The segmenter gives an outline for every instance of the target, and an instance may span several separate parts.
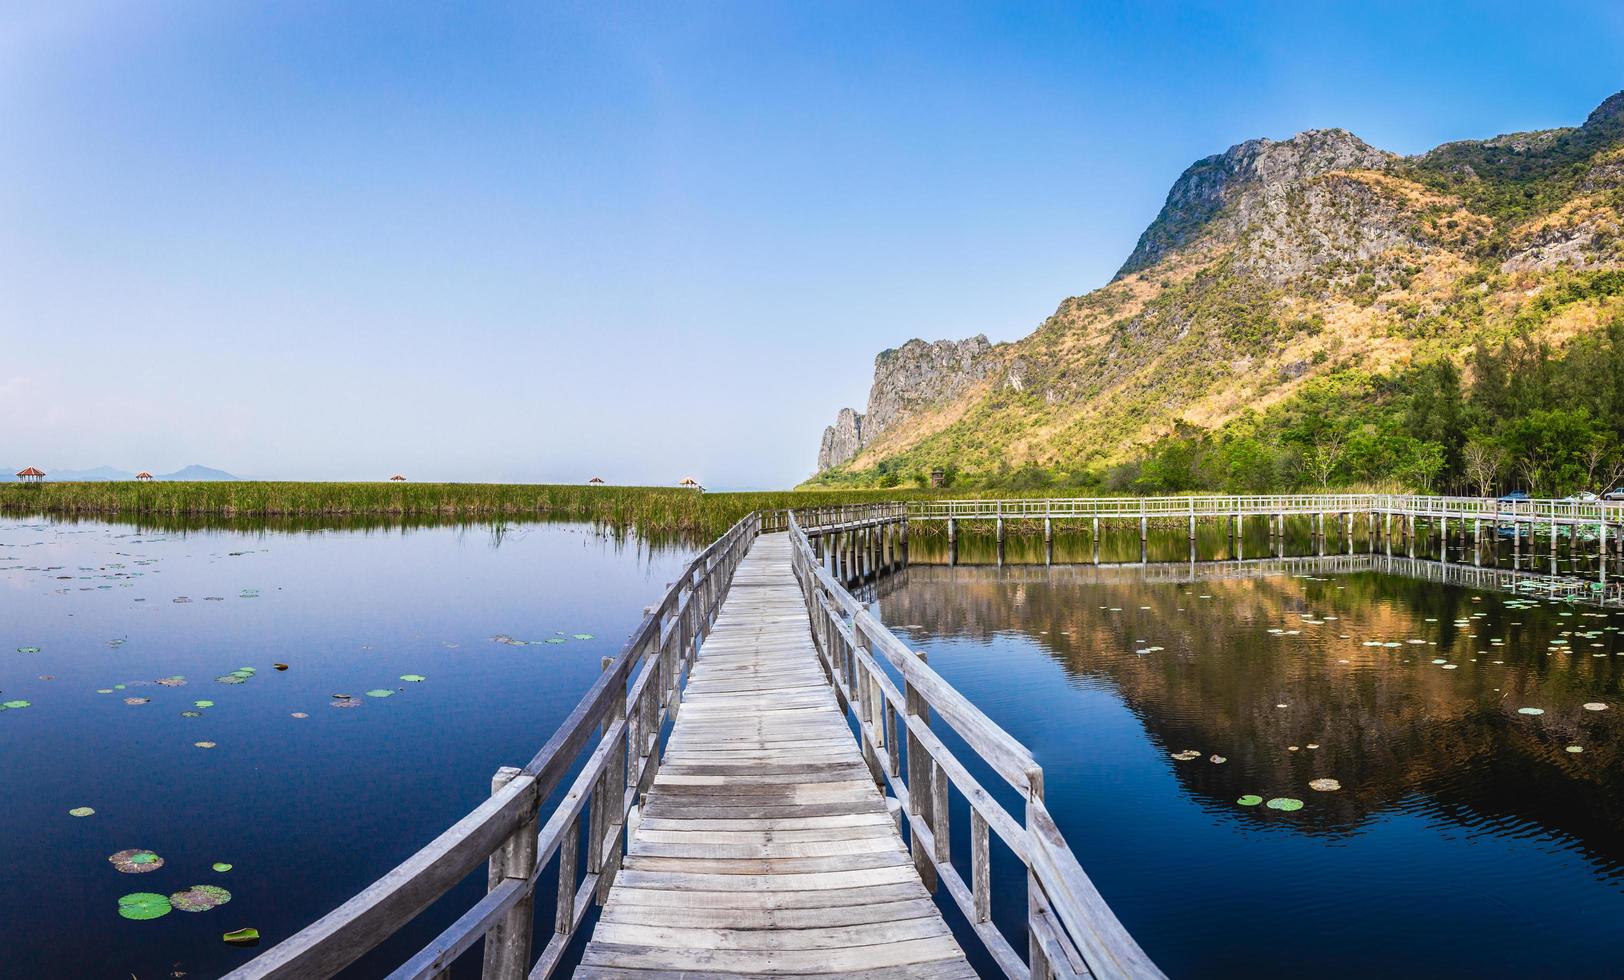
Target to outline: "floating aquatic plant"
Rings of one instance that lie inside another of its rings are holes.
[[[87,817],[92,815],[96,812],[93,808],[86,806],[74,807],[68,811],[69,815],[76,817]]]
[[[193,885],[189,889],[171,894],[168,900],[173,907],[181,911],[194,912],[205,911],[227,903],[231,900],[231,895],[226,889],[213,885]]]
[[[1544,714],[1544,709],[1533,707],[1522,707],[1517,709],[1517,713],[1527,715],[1536,716]]]
[[[1565,748],[1565,752],[1576,754],[1582,753],[1584,750],[1582,746],[1578,745],[1570,745]]]
[[[573,639],[584,641],[594,639],[593,634],[587,633],[577,633],[573,634]]]
[[[172,907],[168,898],[158,893],[132,893],[119,897],[118,902],[118,914],[123,918],[140,921],[155,919],[169,913]]]
[[[1257,806],[1263,802],[1262,797],[1252,794],[1247,794],[1238,798],[1236,802],[1240,805],[1245,806]]]
[[[1180,761],[1187,761],[1200,757],[1200,751],[1192,749],[1187,749],[1179,752],[1170,753],[1171,758]]]
[[[216,703],[211,700],[201,699],[194,701],[194,707],[201,708],[209,708],[214,706]]]
[[[1274,798],[1267,801],[1265,805],[1269,808],[1286,812],[1291,812],[1302,809],[1304,803],[1300,800],[1289,798]]]
[[[124,703],[128,705],[143,705],[149,703],[151,699],[146,697],[128,697],[124,699]]]
[[[1317,791],[1326,792],[1336,791],[1341,789],[1341,785],[1339,781],[1333,778],[1317,778],[1309,782],[1309,787]]]
[[[310,717],[306,712],[299,711],[297,712],[292,712],[291,717],[298,719],[302,719]]]
[[[27,708],[31,706],[31,702],[27,700],[19,699],[9,700],[0,703],[0,710],[6,710]]]
[[[422,682],[426,680],[426,676],[419,674],[402,674],[399,679],[403,681],[416,683],[417,682]]]
[[[184,710],[180,713],[182,717],[195,718],[202,717],[202,711],[187,709],[189,710]]]
[[[164,865],[164,860],[152,851],[144,849],[126,849],[110,855],[108,859],[119,872],[130,874],[140,874],[156,870]]]
[[[21,646],[17,648],[17,652],[21,654],[35,654],[39,653],[41,648],[37,646]]]
[[[1584,704],[1583,705],[1583,709],[1591,711],[1600,711],[1607,710],[1608,706],[1604,703],[1598,702],[1589,702]]]
[[[345,696],[331,701],[331,706],[335,708],[354,708],[358,707],[363,703],[361,699],[349,696]]]
[[[256,928],[244,928],[222,934],[223,941],[230,945],[254,947],[259,943],[260,935]]]
[[[194,746],[204,749],[211,749],[216,747],[217,743],[210,741],[199,741],[194,742]]]
[[[221,873],[229,872],[233,866],[232,864],[223,862],[217,862],[212,865],[212,870]]]
[[[366,696],[376,698],[385,698],[390,697],[396,692],[390,689],[384,689],[380,688],[366,691]]]

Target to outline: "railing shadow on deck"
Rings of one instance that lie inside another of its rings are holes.
[[[808,536],[902,519],[895,507],[881,505],[864,513],[858,508],[841,508],[838,514],[792,512],[788,518],[793,567],[807,605],[815,647],[842,709],[855,716],[863,755],[878,785],[891,791],[906,816],[915,863],[928,886],[943,886],[995,963],[1009,977],[1157,978],[1163,975],[1127,932],[1079,865],[1043,803],[1043,772],[1029,751],[947,683],[857,600],[821,563]],[[995,832],[1027,870],[1027,953],[1025,962],[991,918],[991,853],[989,832]],[[951,728],[963,743],[1025,800],[1023,820],[1018,820],[982,785],[931,728],[933,717]],[[967,801],[971,815],[970,881],[966,881],[951,858],[950,793],[955,790]],[[882,661],[902,678],[900,691]]]
[[[661,727],[678,712],[687,673],[731,585],[733,573],[761,528],[761,514],[748,515],[694,558],[656,604],[563,723],[525,767],[497,770],[490,798],[405,861],[333,911],[229,974],[232,979],[331,977],[398,932],[485,861],[488,869],[488,894],[389,976],[394,980],[446,977],[452,962],[484,939],[483,976],[489,980],[549,977],[562,961],[589,909],[604,900],[619,864],[628,826],[635,828],[639,795],[651,784],[659,764]],[[541,874],[557,859],[558,889],[554,928],[537,961],[531,965],[535,893]],[[540,809],[585,754],[585,763],[549,814]]]

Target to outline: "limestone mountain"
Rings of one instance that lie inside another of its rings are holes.
[[[1131,458],[1176,428],[1216,432],[1289,401],[1318,379],[1393,376],[1428,358],[1464,364],[1473,346],[1523,333],[1556,350],[1624,312],[1624,97],[1624,91],[1603,102],[1581,126],[1450,143],[1411,158],[1385,152],[1338,128],[1308,131],[1284,140],[1253,139],[1191,165],[1175,182],[1161,210],[1109,285],[1065,300],[1031,335],[1012,343],[913,341],[878,356],[867,410],[844,409],[819,447],[819,483],[871,483],[953,465],[969,472],[1026,466],[1076,470]]]

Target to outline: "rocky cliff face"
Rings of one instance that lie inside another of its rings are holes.
[[[993,346],[983,334],[961,341],[942,340],[932,343],[914,338],[899,348],[883,350],[875,359],[874,377],[865,414],[846,407],[839,411],[835,425],[825,428],[818,455],[819,471],[846,463],[877,437],[916,412],[954,398],[986,375]]]
[[[1114,278],[1118,279],[1160,262],[1170,252],[1194,241],[1218,221],[1228,225],[1232,233],[1254,222],[1287,209],[1291,190],[1304,180],[1334,171],[1353,169],[1379,169],[1396,157],[1375,149],[1341,129],[1307,131],[1280,143],[1266,139],[1249,140],[1190,166],[1174,184],[1160,213],[1141,236],[1136,247]]]
[[[1066,299],[1029,337],[994,349],[982,337],[960,343],[915,341],[878,356],[866,415],[848,409],[825,435],[818,462],[830,482],[872,482],[881,468],[914,476],[951,463],[968,473],[1029,464],[1072,471],[1126,460],[1178,424],[1214,429],[1276,405],[1327,375],[1381,375],[1403,370],[1415,360],[1462,356],[1478,340],[1534,330],[1555,346],[1624,312],[1624,279],[1607,272],[1624,268],[1624,92],[1604,101],[1581,126],[1452,143],[1410,158],[1387,153],[1337,129],[1307,131],[1285,140],[1253,139],[1197,162],[1183,173],[1115,278],[1101,289]]]

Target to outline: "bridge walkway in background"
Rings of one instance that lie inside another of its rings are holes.
[[[787,534],[758,537],[734,573],[733,583],[692,672],[665,754],[576,977],[646,979],[658,975],[823,975],[913,978],[976,977],[924,885],[818,661],[804,599],[791,568],[791,544]]]

